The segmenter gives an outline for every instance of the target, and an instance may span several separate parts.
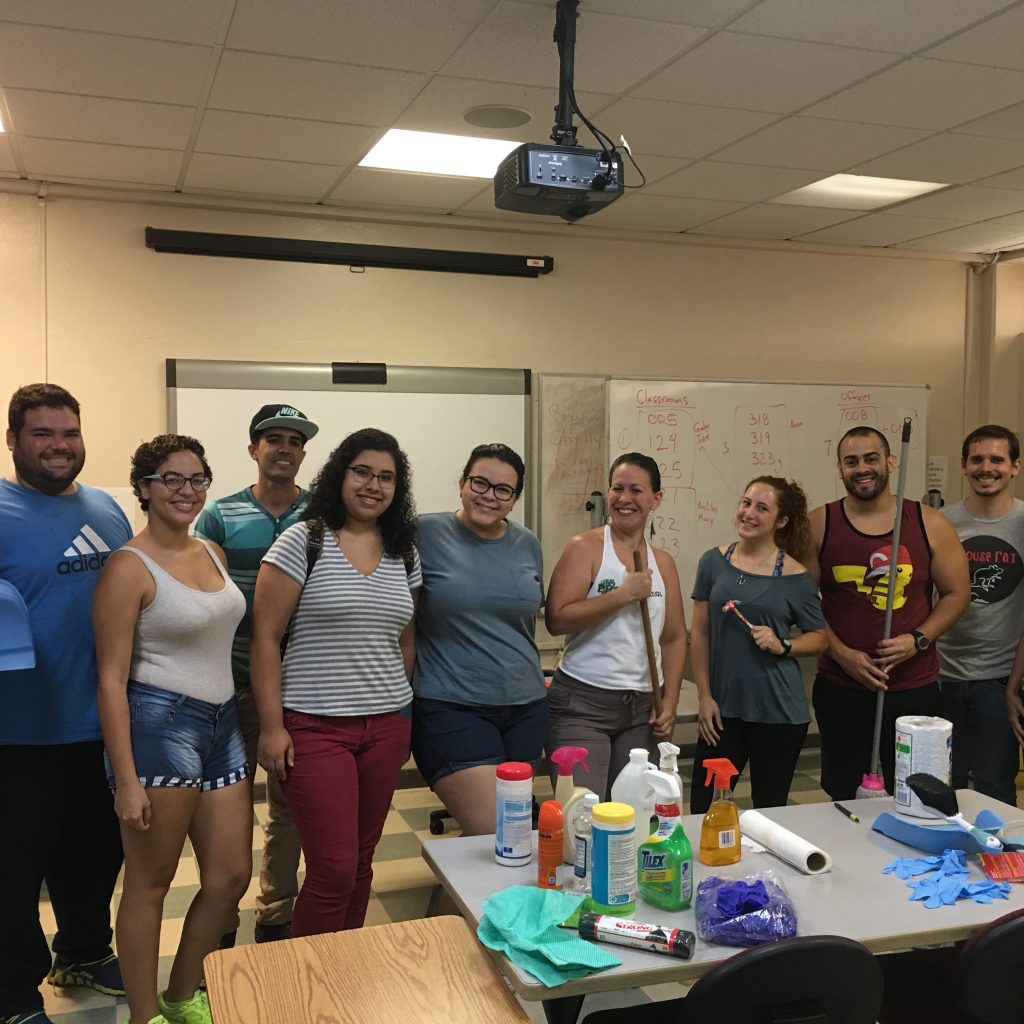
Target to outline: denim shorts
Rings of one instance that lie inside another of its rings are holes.
[[[508,760],[528,762],[536,768],[541,756],[548,723],[547,697],[525,705],[501,706],[475,706],[417,697],[412,704],[412,752],[419,772],[431,787],[440,779],[464,769],[481,765],[496,765]]]
[[[136,770],[142,787],[169,787],[192,788],[210,791],[239,782],[249,775],[237,709],[237,698],[233,696],[222,704],[215,704],[149,685],[130,681],[127,690],[131,727],[131,741]],[[104,758],[109,785],[113,791],[116,787],[111,761],[105,751]]]

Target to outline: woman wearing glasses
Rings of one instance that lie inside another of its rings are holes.
[[[507,760],[537,763],[541,755],[548,715],[544,681],[534,637],[535,616],[543,601],[542,551],[534,533],[507,519],[523,490],[525,469],[521,456],[505,444],[478,445],[471,453],[459,481],[460,506],[455,512],[428,514],[418,520],[417,545],[423,565],[423,585],[417,617],[417,658],[414,678],[413,753],[419,770],[467,836],[493,833],[495,825],[495,765]]]
[[[284,531],[265,556],[256,582],[251,653],[252,681],[260,719],[259,764],[279,777],[306,857],[306,874],[293,914],[293,935],[302,936],[361,927],[364,921],[372,877],[372,859],[409,744],[409,718],[402,713],[412,699],[410,683],[414,660],[414,594],[421,584],[419,561],[414,548],[415,523],[408,460],[392,436],[374,428],[351,433],[332,453],[314,481],[302,521]]]
[[[132,459],[130,482],[149,520],[146,528],[106,561],[93,601],[99,677],[98,700],[108,773],[121,828],[125,865],[123,892],[116,920],[117,944],[132,1021],[181,1024],[210,1018],[206,994],[200,990],[205,955],[215,948],[251,877],[251,797],[243,781],[248,772],[238,720],[230,662],[231,639],[245,609],[244,597],[226,573],[224,553],[214,544],[189,536],[189,528],[204,505],[212,476],[201,444],[191,437],[164,434],[139,446]],[[163,900],[175,874],[186,835],[191,839],[203,883],[187,913],[165,993],[156,994]]]

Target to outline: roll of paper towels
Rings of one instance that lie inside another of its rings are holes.
[[[947,784],[951,782],[952,723],[940,717],[918,716],[901,716],[895,722],[895,788],[894,802],[898,813],[925,818],[942,818],[938,812],[925,806],[910,789],[906,782],[908,776],[915,773],[927,773]]]
[[[830,870],[832,861],[829,854],[755,810],[745,810],[740,815],[740,826],[742,834],[748,836],[765,847],[769,851],[806,874],[819,874]]]

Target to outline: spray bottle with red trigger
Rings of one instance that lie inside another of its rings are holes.
[[[576,855],[574,838],[576,833],[577,818],[583,811],[583,799],[591,790],[576,785],[574,779],[574,768],[578,763],[589,774],[589,768],[585,761],[589,750],[578,746],[564,746],[556,749],[549,755],[549,760],[557,766],[558,772],[554,793],[555,799],[562,805],[564,829],[563,863],[574,864]]]
[[[728,758],[712,758],[702,762],[707,771],[705,786],[709,786],[714,778],[714,793],[712,802],[704,816],[701,827],[699,858],[702,863],[713,866],[718,866],[739,862],[741,855],[741,841],[738,809],[732,798],[730,779],[739,773]]]

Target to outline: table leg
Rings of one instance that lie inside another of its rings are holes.
[[[582,995],[569,997],[563,997],[542,1001],[546,1021],[550,1024],[576,1024],[585,997]]]

